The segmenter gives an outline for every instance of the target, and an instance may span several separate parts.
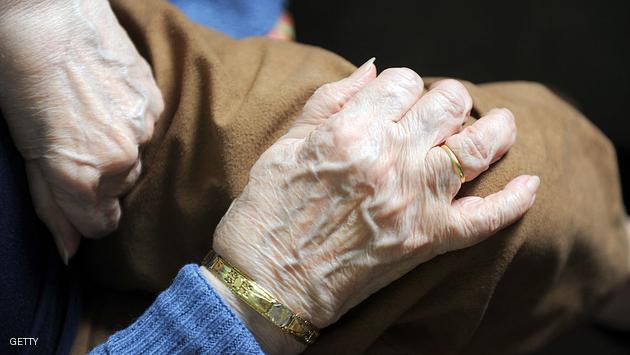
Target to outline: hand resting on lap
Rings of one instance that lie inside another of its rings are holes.
[[[374,65],[369,61],[348,78],[320,87],[306,104],[302,115],[289,131],[263,154],[251,170],[249,182],[242,194],[235,200],[215,231],[213,250],[250,276],[291,309],[321,328],[328,326],[355,305],[420,264],[440,254],[474,245],[520,218],[533,204],[539,183],[538,177],[524,175],[515,178],[502,190],[484,198],[474,197],[454,198],[462,185],[449,156],[439,145],[447,143],[461,164],[467,181],[475,178],[506,153],[515,141],[516,129],[512,115],[507,109],[496,109],[467,128],[462,129],[472,105],[472,100],[463,85],[453,79],[438,82],[425,92],[421,78],[409,69],[387,69],[377,77]],[[242,303],[210,273],[204,270],[211,283],[248,324],[267,352],[287,351],[300,352],[302,345],[273,327]]]

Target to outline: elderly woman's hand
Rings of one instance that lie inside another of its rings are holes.
[[[140,55],[116,19],[107,1],[43,0],[7,1],[0,6],[0,103],[17,147],[25,159],[32,197],[37,213],[54,235],[62,257],[66,260],[77,251],[81,234],[87,237],[100,237],[116,229],[120,216],[119,197],[131,187],[140,174],[139,145],[150,140],[155,123],[163,108],[163,101],[148,64]]]
[[[515,141],[516,129],[511,111],[497,108],[464,130],[461,126],[472,108],[472,99],[462,84],[453,80],[440,81],[424,93],[422,79],[410,69],[388,69],[375,78],[375,67],[369,62],[347,79],[321,87],[306,104],[303,114],[290,131],[264,153],[251,170],[249,182],[242,194],[235,200],[215,232],[213,247],[215,251],[250,276],[291,309],[320,327],[326,327],[370,295],[436,255],[471,246],[520,218],[533,203],[539,183],[539,178],[525,175],[515,178],[501,191],[486,197],[469,197],[453,200],[462,185],[448,154],[440,145],[446,143],[460,161],[467,181],[473,179],[504,155]],[[241,308],[229,293],[222,293],[235,308]],[[267,351],[273,351],[272,345],[266,345]]]

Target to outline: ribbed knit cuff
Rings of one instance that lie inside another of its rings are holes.
[[[182,268],[171,286],[160,294],[153,304],[131,326],[114,334],[104,343],[92,350],[91,354],[108,354],[183,353],[224,354],[263,354],[256,340],[242,322],[216,293],[201,273],[197,265],[189,264]]]

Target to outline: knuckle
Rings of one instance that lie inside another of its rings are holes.
[[[335,97],[336,92],[337,94],[337,89],[333,83],[328,83],[321,86],[316,90],[315,91],[315,96],[325,98]]]
[[[346,124],[335,124],[331,132],[333,137],[333,142],[334,146],[342,148],[347,147],[360,140],[362,135],[361,129],[357,125],[345,123]]]
[[[332,83],[328,83],[319,87],[315,92],[313,96],[313,98],[320,99],[325,99],[334,98],[335,96],[336,90],[333,84]]]
[[[467,114],[472,108],[472,99],[463,84],[456,80],[452,79],[447,79],[440,82],[433,90],[435,93],[438,101],[453,115],[457,117]]]
[[[99,173],[94,167],[86,165],[77,167],[63,166],[58,172],[58,179],[64,183],[63,189],[67,195],[71,195],[72,200],[86,201],[87,202],[95,201],[96,197],[96,193],[99,183]]]
[[[135,165],[139,157],[139,146],[127,138],[120,138],[115,150],[111,149],[108,161],[106,163],[106,170],[109,172],[116,172],[128,169],[134,165]]]
[[[380,107],[380,111],[393,115],[397,115],[410,101],[413,98],[417,99],[423,91],[423,83],[421,78],[416,73],[409,69],[405,68],[392,68],[386,70],[379,76],[380,80],[380,86],[378,94],[373,95],[370,99],[371,102],[366,102],[366,104]]]
[[[404,68],[390,68],[383,71],[381,75],[396,81],[396,84],[406,88],[414,89],[421,88],[424,86],[423,80],[416,72],[411,69],[402,67]]]
[[[467,128],[464,136],[463,143],[466,153],[473,157],[482,162],[488,162],[492,157],[492,150],[489,146],[492,144],[486,138],[485,134],[482,130],[472,125]]]
[[[310,133],[304,142],[304,144],[300,150],[300,158],[308,160],[319,160],[323,159],[337,162],[349,160],[353,158],[357,144],[362,138],[361,126],[350,120],[342,119],[339,117],[322,125]]]
[[[506,210],[507,214],[516,216],[520,217],[526,213],[529,207],[530,202],[532,198],[528,193],[521,192],[513,194],[506,200],[505,205]]]
[[[328,115],[338,112],[341,108],[341,104],[343,100],[343,93],[335,83],[327,83],[318,88],[304,106],[304,112],[314,112],[319,114]]]
[[[487,230],[489,234],[493,234],[500,230],[503,223],[503,219],[502,214],[498,209],[496,210],[491,210],[487,216]]]

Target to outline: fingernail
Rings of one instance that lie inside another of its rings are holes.
[[[372,57],[357,69],[351,76],[352,78],[360,77],[366,73],[369,69],[371,65],[375,62],[376,58],[374,57]]]
[[[58,251],[63,263],[67,266],[69,263],[69,253],[64,241],[62,237],[54,237],[55,243],[57,247]]]
[[[69,263],[69,254],[68,249],[67,249],[63,240],[60,240],[60,245],[58,245],[59,252],[63,262],[67,267]]]
[[[537,176],[531,176],[527,182],[526,185],[530,192],[535,193],[538,188],[540,184],[540,178]]]
[[[67,266],[69,265],[69,254],[67,250],[64,245],[62,253],[62,259],[63,263]]]

